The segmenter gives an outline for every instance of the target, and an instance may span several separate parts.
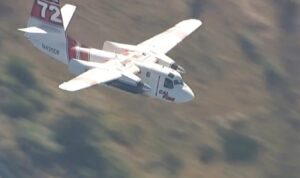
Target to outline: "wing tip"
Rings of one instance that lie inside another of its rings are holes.
[[[59,89],[66,91],[73,92],[76,90],[73,90],[69,87],[68,86],[66,82],[64,84],[63,82],[60,86],[59,84]]]
[[[186,20],[186,21],[194,24],[198,26],[201,26],[203,23],[201,20],[193,18],[194,19],[190,19]]]
[[[198,19],[186,19],[188,20],[184,20],[180,22],[177,24],[176,24],[175,28],[181,28],[187,30],[189,29],[194,30],[198,28],[202,25],[202,21]]]

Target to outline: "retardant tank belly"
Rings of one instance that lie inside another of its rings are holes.
[[[134,85],[132,84],[127,83],[121,80],[118,79],[110,82],[105,83],[109,86],[111,86],[119,89],[125,91],[135,94],[145,94],[150,90],[152,89],[148,86],[148,85],[141,82],[138,83]]]

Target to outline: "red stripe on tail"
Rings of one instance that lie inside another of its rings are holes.
[[[76,59],[76,51],[77,41],[68,36],[67,39],[68,37],[68,51],[69,61],[72,59]]]
[[[31,16],[39,19],[42,21],[52,24],[58,25],[62,27],[63,27],[63,22],[60,8],[59,1],[60,0],[35,0],[34,3],[31,13]]]

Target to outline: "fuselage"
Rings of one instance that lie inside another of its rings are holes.
[[[134,83],[129,80],[127,80],[126,76],[122,77],[121,78],[107,83],[107,85],[117,88],[130,93],[139,94],[155,98],[164,100],[170,102],[178,102],[176,103],[186,102],[193,99],[194,95],[192,91],[188,85],[184,83],[181,76],[179,72],[167,66],[158,63],[158,60],[156,56],[146,55],[141,53],[137,53],[125,55],[117,54],[106,51],[90,48],[75,47],[74,49],[77,50],[76,54],[78,54],[75,59],[79,59],[83,62],[81,64],[82,69],[78,70],[80,72],[73,72],[70,70],[73,74],[78,75],[92,68],[97,67],[96,64],[98,63],[105,63],[109,62],[113,65],[118,66],[119,64],[120,69],[124,68],[140,77],[141,81],[140,83]],[[95,63],[95,65],[88,66],[89,63],[85,64],[84,61],[89,61]],[[81,59],[80,56],[85,56],[85,59]],[[80,66],[76,67],[80,69]],[[85,53],[84,55],[81,53]]]

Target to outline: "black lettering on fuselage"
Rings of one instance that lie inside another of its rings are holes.
[[[59,50],[44,44],[42,44],[42,48],[45,50],[46,50],[51,53],[58,56],[60,52]]]
[[[163,99],[170,101],[173,101],[174,103],[175,99],[175,98],[168,95],[170,94],[166,91],[161,90],[160,89],[159,94],[161,94]]]

